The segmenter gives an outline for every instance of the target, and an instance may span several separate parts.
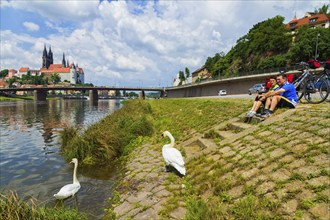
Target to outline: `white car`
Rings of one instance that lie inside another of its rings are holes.
[[[218,92],[218,96],[222,96],[227,95],[227,94],[226,90],[221,90]]]

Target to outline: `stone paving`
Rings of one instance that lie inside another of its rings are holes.
[[[163,172],[165,164],[161,154],[161,146],[155,145],[145,145],[135,151],[127,165],[126,172],[120,185],[116,190],[120,193],[119,200],[113,210],[119,219],[183,219],[187,210],[186,203],[184,196],[187,180],[195,189],[199,198],[211,207],[220,204],[223,209],[219,219],[228,219],[239,218],[232,210],[240,201],[251,194],[260,200],[265,199],[271,204],[277,204],[260,211],[266,216],[279,216],[283,219],[330,219],[330,208],[329,204],[330,192],[330,158],[329,154],[330,142],[330,113],[329,104],[321,105],[302,105],[295,109],[285,111],[257,124],[244,124],[242,117],[234,118],[211,129],[218,133],[220,137],[205,139],[203,134],[196,134],[192,138],[176,146],[184,153],[187,171],[187,176],[182,178],[172,173]]]

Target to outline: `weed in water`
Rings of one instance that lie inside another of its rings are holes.
[[[76,219],[78,220],[83,219],[87,219],[87,215],[82,213],[78,213],[76,210],[72,209],[72,210],[61,208],[53,208],[42,206],[36,206],[37,200],[31,199],[26,202],[21,200],[16,193],[11,192],[9,195],[0,194],[0,218],[8,220],[25,219],[43,219],[47,220],[58,219],[72,219],[72,220]]]

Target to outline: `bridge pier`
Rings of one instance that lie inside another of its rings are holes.
[[[144,90],[140,90],[142,91],[139,93],[139,98],[144,100],[145,98],[145,94]]]
[[[89,90],[89,98],[90,102],[94,102],[92,103],[97,102],[98,102],[98,91],[96,90]]]
[[[160,90],[160,98],[164,98],[166,93],[165,92],[163,89],[161,92]]]
[[[45,90],[34,90],[33,92],[34,96],[34,100],[37,101],[46,101],[47,93],[47,91]]]

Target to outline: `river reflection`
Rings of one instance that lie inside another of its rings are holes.
[[[59,137],[59,132],[67,125],[72,125],[77,126],[83,129],[105,117],[121,107],[120,102],[115,100],[100,100],[97,105],[92,105],[88,100],[50,100],[45,102],[23,101],[16,101],[0,102],[0,192],[5,193],[9,191],[15,191],[23,198],[33,197],[49,205],[55,205],[55,200],[53,195],[64,185],[72,182],[73,165],[65,162],[59,153],[60,142]],[[80,169],[78,166],[78,178],[82,186],[77,196],[77,202],[74,202],[71,198],[65,201],[65,206],[76,206],[78,202],[79,210],[90,213],[91,215],[100,217],[106,204],[106,199],[111,197],[111,188],[116,174],[113,166],[109,167],[99,167],[91,169]]]

